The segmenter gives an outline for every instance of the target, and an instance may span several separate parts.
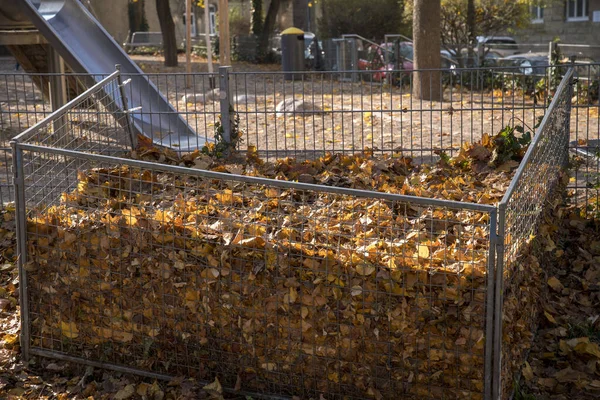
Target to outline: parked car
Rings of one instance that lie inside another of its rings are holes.
[[[546,71],[545,66],[547,66],[549,62],[547,53],[536,52],[538,53],[525,53],[508,56],[500,60],[500,65],[508,67],[520,67],[517,71],[524,75],[544,75]]]
[[[367,51],[367,57],[358,60],[358,66],[359,70],[370,70],[375,71],[373,78],[376,81],[384,81],[388,76],[390,71],[396,70],[411,71],[414,69],[413,58],[414,60],[414,50],[412,42],[389,42],[378,45],[371,45]],[[441,50],[442,62],[442,68],[447,69],[451,69],[456,67],[456,61],[450,57],[447,51]]]
[[[306,64],[307,69],[312,70],[320,70],[323,68],[323,64],[325,57],[325,53],[323,49],[323,45],[322,41],[318,39],[314,33],[310,32],[304,32],[304,43],[305,49],[304,49]]]
[[[499,65],[499,60],[503,58],[502,55],[494,51],[490,51],[484,52],[484,60],[479,60],[477,47],[476,49],[475,47],[473,56],[474,58],[473,66],[477,66],[477,63],[480,62],[482,67],[494,67]],[[471,66],[468,62],[469,57],[468,54],[468,48],[461,49],[461,60],[464,67]],[[454,59],[458,59],[458,58],[451,53]]]
[[[509,36],[478,36],[477,38],[478,44],[482,44],[483,46],[488,48],[498,54],[502,57],[504,57],[519,53],[519,47],[515,39]]]
[[[396,42],[392,48],[398,53],[400,57],[410,61],[412,65],[414,57],[414,48],[412,42]],[[440,50],[441,58],[441,68],[448,69],[453,67],[457,65],[456,59],[452,55],[451,53],[446,50]],[[388,43],[389,46],[393,43]]]

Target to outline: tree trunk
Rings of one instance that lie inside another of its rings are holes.
[[[258,50],[258,55],[259,59],[264,59],[267,55],[269,51],[269,40],[273,32],[275,25],[277,17],[278,12],[280,7],[281,0],[271,0],[267,13],[263,26],[263,30],[260,36]]]
[[[414,61],[414,69],[418,70],[426,69],[441,68],[441,18],[440,13],[441,9],[440,0],[414,0],[413,23]],[[413,95],[420,99],[426,100],[441,101],[441,75],[439,70],[434,71],[417,71],[413,76]]]
[[[293,12],[293,26],[300,29],[304,31],[308,31],[308,0],[292,0]]]
[[[468,0],[467,7],[467,20],[468,42],[468,55],[467,66],[471,67],[474,66],[478,66],[474,59],[474,47],[476,44],[476,36],[475,31],[476,27],[475,20],[475,9],[474,0]],[[477,56],[482,56],[481,54]]]
[[[257,36],[261,34],[263,29],[262,8],[262,0],[252,0],[252,8],[251,29],[252,33]]]
[[[175,27],[170,8],[169,0],[156,0],[156,5],[158,17],[163,39],[164,61],[164,65],[168,67],[173,67],[178,65],[177,56],[177,45],[176,40]]]

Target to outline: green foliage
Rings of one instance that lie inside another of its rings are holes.
[[[530,22],[530,0],[481,0],[475,2],[475,36],[495,36],[527,26]],[[470,39],[467,21],[467,0],[442,0],[441,6],[442,38],[442,47],[458,55],[463,54],[463,50],[468,49],[475,50],[477,43],[469,43]],[[463,65],[464,59],[459,56],[459,64]]]
[[[598,343],[600,344],[600,331],[594,324],[589,321],[584,322],[579,324],[568,324],[568,334],[567,338],[570,339],[584,337],[588,337],[591,342]]]
[[[252,12],[251,31],[254,35],[258,36],[262,33],[263,29],[263,21],[262,0],[252,0]]]
[[[593,104],[599,100],[600,88],[600,80],[592,80],[587,81],[579,80],[576,82],[575,91],[577,95],[577,100],[578,104]]]
[[[150,29],[146,18],[144,9],[145,7],[145,0],[135,1],[130,0],[127,5],[129,28],[130,32],[146,32]]]
[[[229,11],[229,19],[230,33],[233,35],[247,35],[250,31],[251,26],[250,21],[243,17],[242,13],[239,7],[231,7]]]
[[[323,17],[317,21],[319,35],[323,38],[332,38],[339,37],[343,34],[356,33],[368,39],[373,39],[377,41],[383,40],[385,34],[396,33],[410,34],[410,22],[405,19],[404,7],[404,1],[398,0],[381,0],[375,1],[353,0],[323,0]]]
[[[231,118],[230,125],[231,126],[230,141],[227,141],[224,135],[224,129],[221,122],[221,117],[219,117],[219,121],[216,122],[214,128],[214,143],[208,143],[202,148],[201,152],[212,157],[220,158],[225,157],[232,153],[237,148],[239,144],[243,142],[243,137],[244,133],[240,128],[240,118],[238,113],[233,108],[230,104],[230,109],[229,109]]]
[[[494,148],[490,161],[490,165],[499,166],[510,160],[519,161],[523,158],[527,149],[531,142],[533,134],[529,131],[526,131],[523,126],[519,125],[512,126],[508,125],[493,138]],[[540,118],[534,128],[534,129],[538,127],[541,120]],[[520,133],[519,137],[514,133]]]
[[[513,395],[514,400],[536,400],[535,396],[526,392],[520,385],[519,380],[515,379],[514,382],[514,397]]]

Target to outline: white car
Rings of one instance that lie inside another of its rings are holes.
[[[515,39],[509,36],[478,36],[477,39],[478,43],[482,44],[490,50],[497,54],[501,57],[506,57],[515,54],[519,53],[519,47]]]

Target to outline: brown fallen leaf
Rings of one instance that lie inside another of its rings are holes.
[[[547,282],[550,287],[555,291],[560,292],[564,287],[558,278],[557,278],[553,276],[549,278]]]
[[[217,377],[215,377],[215,380],[211,383],[203,387],[203,391],[204,390],[210,395],[211,399],[219,400],[223,399],[223,390],[222,386]]]
[[[566,367],[568,368],[563,369],[555,374],[554,373],[554,377],[558,382],[563,383],[572,382],[576,382],[583,379],[587,377],[587,374],[579,371],[574,370],[570,367]]]
[[[544,311],[544,314],[547,320],[553,324],[557,324],[557,322],[553,316],[547,311]]]
[[[122,389],[117,392],[114,397],[115,400],[125,400],[130,398],[133,397],[136,392],[135,386],[133,384],[129,384]]]
[[[532,381],[534,378],[534,374],[532,369],[529,363],[526,361],[522,369],[522,373],[524,378],[528,381]]]

